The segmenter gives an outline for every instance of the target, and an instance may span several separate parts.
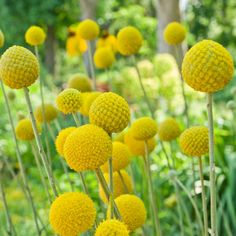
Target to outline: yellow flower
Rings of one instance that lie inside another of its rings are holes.
[[[92,89],[91,85],[90,80],[86,75],[82,74],[74,74],[70,79],[68,83],[68,88],[73,88],[79,90],[81,92],[87,92],[92,91]]]
[[[96,230],[95,235],[96,236],[113,236],[111,235],[118,236],[129,236],[129,232],[125,224],[122,222],[118,220],[114,219],[109,220],[109,219],[100,223]]]
[[[162,122],[159,126],[158,128],[158,132],[159,138],[163,141],[170,141],[178,137],[180,134],[181,133],[180,128],[178,124],[175,119],[171,118],[168,118]]]
[[[78,90],[70,88],[63,90],[58,96],[57,95],[56,101],[58,109],[65,114],[74,113],[78,112],[82,104],[82,101],[81,94]]]
[[[51,104],[44,104],[45,121],[48,122],[50,122],[57,118],[58,112],[56,108]],[[43,118],[43,110],[41,105],[37,107],[34,113],[36,119],[39,123],[43,123],[44,119]]]
[[[100,38],[97,42],[96,46],[97,48],[108,47],[112,49],[113,53],[116,53],[118,49],[117,48],[117,40],[115,36],[113,35],[108,35],[110,34],[106,35],[105,37]]]
[[[129,165],[131,156],[131,154],[129,150],[128,146],[120,142],[113,142],[112,151],[112,155],[113,171],[118,171],[125,168]],[[107,162],[101,167],[103,171],[104,172],[108,172],[109,170],[108,162]]]
[[[121,54],[127,56],[137,53],[141,47],[143,42],[143,38],[139,30],[134,27],[130,26],[129,26],[122,28],[118,33],[117,37],[118,49]]]
[[[98,96],[102,94],[101,92],[91,92],[87,93],[82,93],[82,105],[80,109],[80,113],[85,116],[89,116],[89,111],[92,104]]]
[[[97,38],[99,34],[100,29],[99,28],[98,24],[94,21],[89,19],[87,19],[83,21],[78,25],[77,32],[77,34],[81,36],[83,39],[88,40],[93,40]]]
[[[69,127],[61,130],[56,138],[55,143],[56,149],[59,154],[63,157],[64,157],[64,145],[67,138],[76,128],[77,127]]]
[[[145,154],[145,141],[142,141],[134,139],[132,134],[129,129],[129,131],[125,134],[124,138],[124,142],[129,148],[133,155],[144,156]],[[147,140],[148,152],[150,153],[155,149],[156,143],[154,138],[150,138],[152,139]]]
[[[33,129],[31,120],[26,118],[25,119],[21,119],[16,126],[15,130],[17,138],[21,140],[24,140],[29,141],[34,139],[35,138]],[[41,133],[41,128],[40,124],[36,123],[38,132]]]
[[[25,34],[25,39],[28,44],[32,46],[37,46],[43,44],[46,38],[46,35],[44,31],[41,27],[36,26],[32,26],[28,28]]]
[[[183,78],[188,85],[194,89],[198,91],[210,93],[215,92],[224,88],[227,83],[232,79],[234,70],[233,60],[230,54],[223,46],[218,43],[211,40],[203,40],[194,45],[185,55],[182,65],[182,72]]]
[[[4,46],[5,38],[3,33],[0,29],[0,48],[2,48]]]
[[[113,51],[108,47],[104,47],[96,49],[94,56],[94,63],[97,68],[101,69],[105,69],[109,67],[114,63],[115,59],[115,57]]]
[[[171,45],[175,45],[179,44],[185,39],[186,35],[186,30],[183,25],[178,22],[170,22],[166,27],[164,31],[164,39],[167,43]]]
[[[39,64],[37,59],[36,56],[27,49],[23,47],[19,46],[12,46],[5,51],[0,60],[0,77],[7,86],[14,89],[19,89],[30,86],[30,85],[34,83],[37,78],[39,77]]]
[[[185,130],[180,136],[179,143],[180,141],[180,146],[183,153],[190,156],[201,156],[207,153],[208,153],[209,147],[208,128],[203,126],[195,126]]]
[[[123,194],[130,193],[133,191],[133,187],[132,182],[130,177],[125,170],[121,170],[120,172],[124,181],[125,185],[125,187],[120,176],[118,173],[119,172],[113,172],[113,184],[114,192],[113,197],[116,198]],[[108,201],[104,192],[100,184],[99,186],[99,195],[103,202],[108,203]],[[104,173],[104,177],[107,183],[108,185],[109,183],[109,175],[108,173]],[[128,193],[127,191],[128,189]]]
[[[97,97],[97,98],[92,104],[89,111],[89,118],[91,123],[97,125],[101,127],[110,134],[120,132],[127,127],[128,123],[130,119],[130,112],[128,104],[125,100],[125,99],[118,95],[114,93],[110,92],[106,92]]]
[[[96,210],[93,202],[87,194],[76,192],[68,192],[70,193],[65,193],[56,198],[56,200],[51,204],[49,216],[50,223],[55,232],[63,236],[76,236],[81,233],[91,229],[94,224],[96,215]]]
[[[112,153],[112,143],[110,138],[108,134],[102,129],[96,125],[88,124],[78,128],[74,131],[68,136],[64,145],[64,156],[70,168],[76,171],[93,170],[104,164],[108,160]]]
[[[147,140],[153,137],[157,134],[157,126],[156,121],[148,117],[142,117],[133,122],[131,127],[130,130],[130,131],[135,139],[140,140]]]
[[[133,231],[145,224],[147,214],[146,211],[143,201],[135,195],[125,194],[126,195],[122,195],[115,199],[115,202],[119,211],[121,215],[122,220],[127,226],[129,231]],[[108,218],[110,218],[110,211],[108,208]]]

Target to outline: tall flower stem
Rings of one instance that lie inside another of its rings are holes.
[[[203,217],[204,219],[204,230],[205,236],[208,236],[208,220],[207,207],[206,198],[204,182],[203,169],[202,160],[201,156],[198,157],[199,165],[199,173],[201,182],[202,198]]]
[[[217,214],[216,207],[216,193],[215,172],[215,168],[214,149],[214,133],[213,116],[212,105],[213,101],[213,97],[212,93],[207,93],[207,104],[208,118],[209,138],[209,147],[210,167],[210,189],[211,209],[211,235],[213,236],[217,236],[217,227],[216,218]]]
[[[120,170],[118,171],[117,171],[123,185],[126,193],[128,194],[129,192],[128,188],[125,182]]]
[[[35,160],[37,168],[38,169],[42,184],[44,188],[47,195],[47,197],[50,203],[52,203],[52,199],[49,191],[47,183],[46,184],[44,173],[43,173],[39,157],[37,151],[37,150],[33,141],[29,144],[31,144],[32,150]]]
[[[108,201],[110,201],[110,194],[111,196],[110,190],[104,177],[102,172],[100,168],[99,168],[95,170],[95,173],[102,188],[105,194]],[[114,214],[116,218],[121,220],[121,216],[114,200],[115,199],[111,199],[112,202],[113,200],[114,210]]]
[[[22,178],[24,189],[28,200],[32,209],[33,213],[33,215],[36,227],[37,233],[39,235],[41,234],[38,220],[39,220],[35,205],[33,199],[32,194],[29,187],[27,180],[25,171],[22,158],[19,147],[18,142],[16,136],[12,114],[11,112],[9,103],[4,86],[2,80],[0,79],[1,88],[2,90],[5,101],[7,113],[8,113],[9,122],[12,130],[13,138],[15,143],[17,160],[19,164],[20,171]]]
[[[57,197],[58,195],[55,182],[51,168],[49,166],[46,155],[41,142],[38,132],[36,124],[36,121],[33,112],[32,106],[29,95],[29,91],[28,88],[24,88],[24,93],[26,101],[29,111],[32,123],[33,130],[34,132],[35,138],[40,156],[42,160],[47,176],[51,187],[53,191],[54,197]]]
[[[109,198],[111,210],[111,218],[115,217],[114,216],[114,207],[113,203],[114,195],[113,180],[113,168],[112,157],[110,157],[108,161],[109,171],[109,180],[110,196]]]
[[[153,184],[152,181],[150,165],[149,158],[148,148],[147,141],[145,141],[145,156],[144,161],[145,159],[145,164],[148,180],[148,184],[150,195],[149,193],[150,199],[150,200],[153,212],[154,219],[154,224],[156,233],[158,236],[162,236],[162,234],[159,219],[158,214],[157,203],[154,192],[153,188]]]
[[[142,80],[141,74],[139,69],[137,63],[135,56],[133,56],[134,66],[137,72],[139,83],[144,96],[145,101],[152,117],[154,120],[155,118],[155,116],[154,111],[152,107],[151,103],[146,91],[144,86]]]
[[[93,90],[96,91],[97,87],[95,74],[95,70],[93,61],[92,52],[92,41],[88,41],[87,43],[88,47],[88,51],[89,63],[90,70],[92,78],[93,86]]]

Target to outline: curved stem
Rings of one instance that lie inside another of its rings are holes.
[[[214,149],[214,135],[213,116],[212,107],[213,99],[213,95],[210,93],[208,93],[207,96],[207,104],[208,118],[209,138],[209,147],[210,167],[210,186],[211,206],[211,232],[212,236],[217,236],[217,232],[216,213],[217,215],[216,208],[216,192],[215,173],[215,168]]]
[[[88,50],[89,62],[90,70],[92,78],[93,86],[93,90],[95,90],[96,92],[97,87],[95,74],[95,70],[93,61],[92,52],[92,42],[90,41],[87,42],[88,46]]]
[[[199,173],[201,182],[202,198],[203,215],[204,221],[204,228],[205,236],[208,236],[208,222],[207,207],[206,198],[204,182],[203,170],[202,159],[201,157],[198,157],[199,165]]]
[[[145,141],[145,158],[144,156],[146,170],[148,179],[148,183],[150,194],[150,199],[153,212],[155,229],[157,235],[160,236],[162,235],[160,224],[158,216],[157,202],[155,196],[153,188],[153,186],[151,174],[149,158],[148,150],[147,141]]]

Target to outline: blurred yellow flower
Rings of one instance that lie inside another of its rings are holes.
[[[25,34],[25,39],[28,44],[32,46],[37,46],[43,44],[46,38],[46,35],[44,31],[41,27],[37,26],[32,26],[28,28]]]
[[[93,40],[97,38],[99,34],[100,30],[98,24],[94,21],[90,19],[86,19],[79,23],[78,27],[77,28],[77,34],[81,37],[86,40]]]
[[[96,47],[98,48],[107,47],[112,48],[110,49],[114,52],[112,53],[116,53],[118,49],[117,46],[117,40],[115,36],[113,35],[106,34],[106,35],[98,39],[97,44],[96,42]]]
[[[3,33],[0,29],[0,48],[4,46],[5,38]]]

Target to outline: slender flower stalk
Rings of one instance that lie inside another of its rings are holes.
[[[126,193],[128,194],[129,192],[128,188],[121,173],[119,169],[118,174],[121,180],[124,187]]]
[[[148,145],[146,140],[145,143],[145,156],[144,161],[145,159],[145,165],[148,179],[148,183],[150,194],[149,193],[152,208],[153,212],[154,220],[155,230],[157,235],[160,236],[162,235],[159,219],[158,214],[157,203],[155,195],[153,188],[153,186],[151,174],[149,158],[148,149]]]
[[[32,208],[34,219],[37,231],[37,234],[40,235],[41,233],[39,224],[39,220],[35,205],[33,199],[32,194],[29,187],[27,180],[25,171],[22,158],[19,147],[18,142],[16,136],[13,120],[11,112],[9,103],[5,90],[2,80],[0,79],[1,88],[2,90],[5,101],[7,113],[8,113],[9,122],[12,130],[13,138],[15,143],[16,149],[16,154],[19,165],[20,171],[22,178],[24,188],[27,195],[27,198]]]
[[[211,206],[211,232],[212,236],[217,236],[217,232],[216,213],[217,215],[216,206],[216,197],[215,172],[215,168],[214,149],[214,135],[213,116],[212,105],[213,101],[213,97],[212,93],[207,93],[207,108],[208,114],[209,142],[209,147],[210,167],[210,186]]]
[[[52,171],[47,160],[47,157],[43,148],[38,132],[36,124],[36,121],[34,116],[32,107],[29,95],[29,91],[28,88],[24,88],[24,93],[27,105],[29,110],[32,123],[32,126],[34,133],[36,141],[40,156],[42,160],[47,176],[51,187],[53,191],[54,197],[58,197],[58,193],[56,187],[55,179],[54,179]]]
[[[199,163],[199,173],[201,182],[202,204],[203,211],[204,225],[204,230],[205,236],[208,236],[208,220],[207,207],[206,198],[204,182],[203,169],[202,159],[199,155],[198,159]]]
[[[110,194],[109,199],[111,211],[111,220],[114,216],[114,207],[113,203],[114,195],[113,178],[113,168],[112,157],[110,157],[108,161],[109,169],[109,182]]]
[[[95,74],[95,70],[93,62],[92,51],[92,41],[87,41],[88,48],[88,52],[89,62],[90,70],[92,78],[93,86],[93,90],[96,91],[97,89],[96,78]]]

